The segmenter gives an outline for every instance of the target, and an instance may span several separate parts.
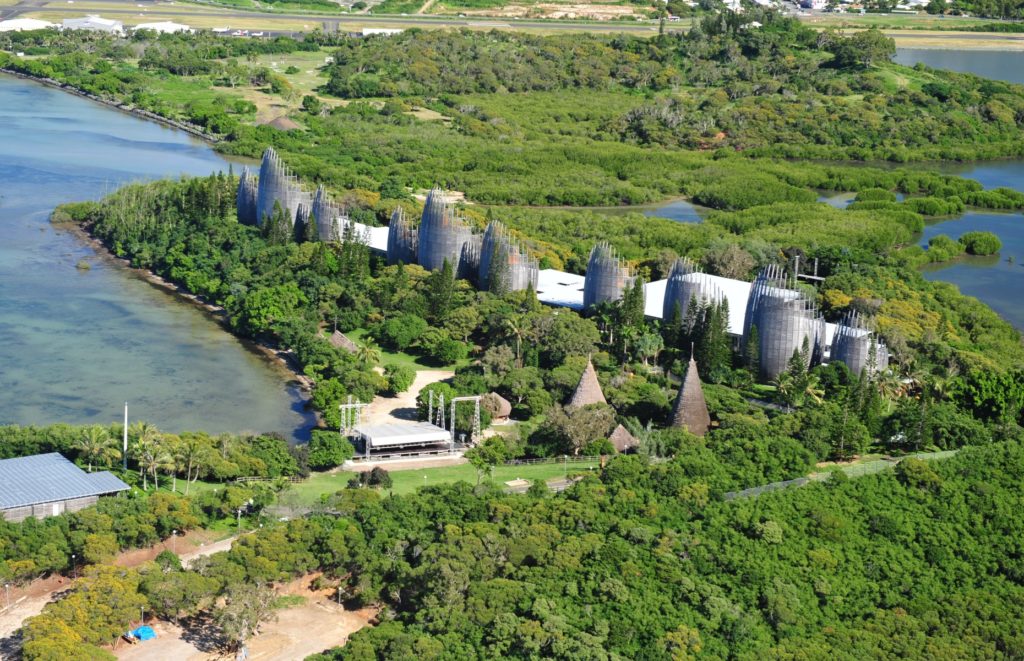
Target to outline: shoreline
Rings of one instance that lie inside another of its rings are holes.
[[[256,340],[241,337],[231,331],[224,308],[208,302],[201,297],[168,280],[146,269],[133,267],[129,260],[114,255],[104,243],[89,232],[83,225],[72,223],[51,223],[55,229],[68,231],[75,236],[77,240],[93,249],[99,258],[123,268],[133,275],[191,305],[197,308],[220,326],[226,332],[246,346],[266,358],[278,368],[283,369],[305,395],[308,403],[314,386],[313,380],[301,372],[292,354]],[[323,420],[321,412],[311,409],[317,423],[312,429],[322,426]]]
[[[96,102],[112,109],[140,118],[156,122],[167,127],[183,131],[214,146],[221,141],[218,137],[205,131],[199,126],[182,121],[170,119],[150,111],[117,101],[104,98],[85,91],[66,83],[53,79],[36,76],[7,68],[0,67],[0,73],[31,81]]]

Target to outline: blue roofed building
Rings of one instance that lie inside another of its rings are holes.
[[[41,518],[77,511],[96,503],[100,496],[113,494],[131,489],[128,485],[107,471],[87,473],[57,452],[17,458],[0,460],[0,518],[16,523],[30,517]]]

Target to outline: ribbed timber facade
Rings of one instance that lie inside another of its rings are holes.
[[[237,217],[239,222],[248,225],[256,225],[258,220],[257,209],[258,184],[255,176],[246,168],[244,168],[240,177],[237,191],[236,202]]]
[[[314,193],[311,210],[317,226],[317,233],[319,240],[336,242],[340,241],[343,235],[343,227],[346,217],[341,208],[333,202],[321,184]]]
[[[725,297],[719,288],[708,275],[702,272],[687,258],[675,260],[666,284],[666,291],[663,303],[663,319],[667,321],[672,319],[677,306],[682,319],[685,319],[691,302],[696,301],[700,303],[719,303]]]
[[[887,367],[889,360],[889,352],[887,346],[870,331],[856,312],[850,312],[837,327],[832,342],[830,361],[843,361],[854,375],[859,375],[863,370],[869,378]]]
[[[462,265],[465,244],[470,240],[472,233],[469,227],[457,213],[453,205],[449,204],[439,188],[434,188],[428,195],[418,233],[418,263],[426,269],[433,271],[441,270],[445,261],[448,260],[457,274],[464,274],[466,270]]]
[[[744,347],[751,341],[751,328],[756,326],[758,341],[758,373],[762,380],[771,380],[785,372],[793,355],[806,347],[808,351],[805,362],[807,367],[821,361],[825,338],[825,323],[812,302],[803,293],[792,288],[783,269],[775,266],[769,266],[763,270],[753,284],[746,312],[744,327]]]
[[[392,214],[389,226],[386,257],[389,264],[415,264],[418,256],[418,232],[407,220],[402,207],[397,207]]]
[[[632,284],[633,278],[628,267],[622,261],[607,242],[599,242],[591,251],[585,276],[583,302],[584,309],[600,303],[617,301],[621,299],[626,287]]]
[[[536,288],[539,275],[539,268],[537,260],[532,258],[515,240],[511,238],[503,225],[497,221],[489,223],[483,236],[478,271],[477,285],[481,290],[506,292],[525,290],[531,285]],[[502,282],[492,282],[492,278],[500,278]]]
[[[300,206],[304,205],[308,213],[312,201],[309,193],[303,191],[296,177],[272,148],[268,148],[264,153],[260,169],[256,207],[257,224],[262,225],[265,219],[273,214],[276,202],[286,214],[290,223],[294,224],[299,216]]]

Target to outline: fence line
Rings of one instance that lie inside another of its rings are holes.
[[[872,461],[838,468],[850,478],[854,478],[879,473],[894,467],[906,458],[913,458],[926,461],[946,459],[955,455],[959,449],[933,452],[923,452],[911,454],[900,457],[886,457]],[[810,474],[810,475],[784,481],[776,482],[736,491],[728,492],[722,495],[724,500],[756,496],[766,492],[784,489],[790,487],[800,487],[812,482],[821,482],[828,481],[831,477],[833,471],[824,471]]]
[[[409,452],[403,452],[372,455],[369,458],[364,455],[357,455],[348,460],[350,462],[354,464],[391,460],[398,460],[408,458],[416,458],[446,456],[459,456],[461,452],[444,449],[440,450],[428,450]]]
[[[309,479],[308,477],[292,476],[269,477],[259,476],[245,476],[235,478],[234,482],[238,483],[261,482],[259,483],[271,482],[275,482],[279,480],[286,480],[292,483],[302,483]]]
[[[509,466],[540,464],[580,463],[586,462],[591,463],[596,463],[600,461],[601,456],[569,456],[565,457],[528,459],[523,459],[507,461],[504,465]]]

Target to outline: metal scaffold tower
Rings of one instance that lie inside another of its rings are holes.
[[[452,441],[455,441],[456,404],[460,402],[465,402],[472,401],[474,404],[474,411],[473,424],[470,437],[470,444],[475,444],[482,436],[481,424],[480,403],[482,396],[478,395],[476,396],[453,397],[450,402],[451,406],[450,420]]]
[[[354,401],[352,395],[349,395],[347,403],[339,405],[340,417],[340,426],[339,430],[342,435],[351,436],[353,431],[361,423],[361,410],[369,405],[362,403],[358,400]]]
[[[433,390],[429,391],[428,416],[428,422],[434,424],[445,430],[445,415],[444,394],[437,395],[437,404],[435,409],[435,394]]]

